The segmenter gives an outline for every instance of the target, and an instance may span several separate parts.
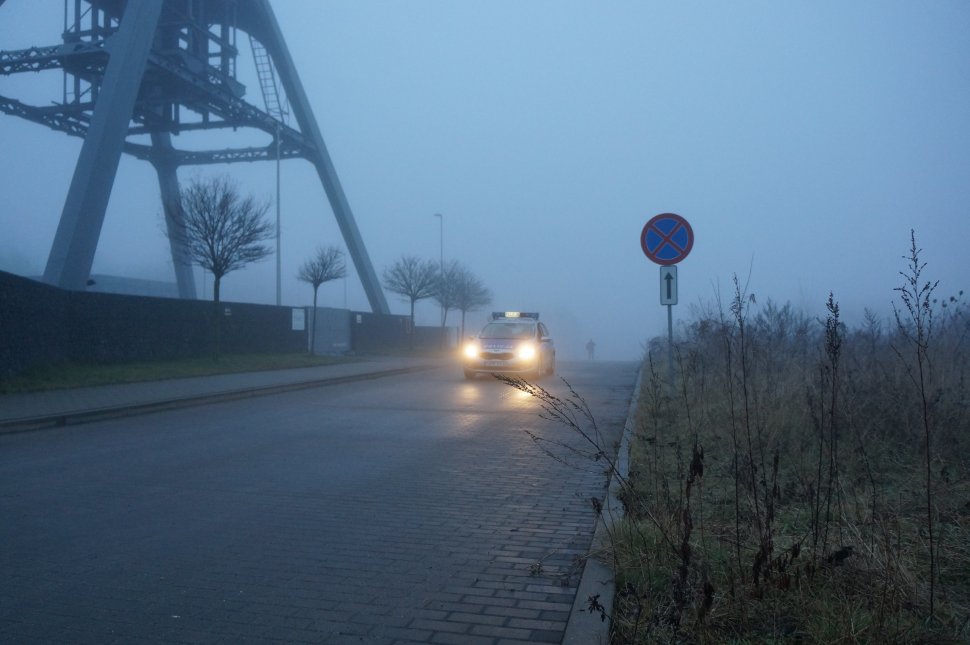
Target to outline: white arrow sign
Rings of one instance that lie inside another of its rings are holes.
[[[660,305],[675,305],[678,303],[677,286],[677,265],[660,266]]]

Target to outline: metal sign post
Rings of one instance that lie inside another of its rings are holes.
[[[678,303],[677,263],[689,254],[693,246],[694,238],[691,226],[682,216],[671,213],[664,213],[654,217],[643,227],[640,238],[641,248],[648,259],[660,265],[660,304],[667,306],[668,332],[668,350],[667,354],[668,384],[672,394],[674,390],[673,347],[673,329],[672,306]]]
[[[668,350],[667,354],[668,379],[672,388],[674,371],[673,368],[673,334],[672,307],[677,304],[677,266],[660,266],[660,304],[667,306],[668,338]]]
[[[667,305],[668,321],[668,343],[667,360],[668,382],[671,395],[673,395],[674,391],[673,347],[673,334],[672,311],[672,305]]]

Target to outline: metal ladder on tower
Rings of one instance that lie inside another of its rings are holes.
[[[282,303],[281,232],[281,193],[280,164],[282,156],[282,128],[286,123],[287,111],[281,101],[276,81],[276,72],[268,52],[261,42],[250,35],[249,37],[258,79],[267,113],[276,120],[277,124],[275,133],[276,171],[276,224],[275,228],[276,248],[276,303],[279,307]]]
[[[266,48],[257,40],[250,35],[250,42],[256,71],[267,113],[282,124],[286,123],[288,111],[281,101],[276,79],[276,72]]]

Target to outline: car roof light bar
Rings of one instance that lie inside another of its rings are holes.
[[[506,312],[492,312],[492,319],[495,320],[502,318],[527,318],[539,320],[539,312],[504,311]]]

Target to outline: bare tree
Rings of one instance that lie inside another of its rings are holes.
[[[414,316],[415,302],[434,296],[437,290],[439,269],[438,263],[428,260],[421,260],[413,256],[403,256],[383,272],[383,283],[385,288],[392,292],[407,297],[410,302],[410,323],[413,340]]]
[[[475,311],[492,302],[492,293],[481,281],[478,277],[465,268],[461,268],[457,277],[455,291],[454,308],[461,311],[461,338],[465,337],[465,318],[468,311]]]
[[[438,302],[441,307],[442,313],[441,319],[442,335],[446,324],[447,316],[449,311],[456,308],[456,301],[459,282],[464,269],[457,260],[453,260],[438,274],[434,298]]]
[[[219,309],[221,279],[228,273],[265,258],[272,253],[271,247],[261,243],[273,237],[274,227],[264,219],[269,204],[257,202],[252,196],[241,197],[235,184],[225,175],[208,179],[197,178],[181,191],[177,202],[166,204],[165,215],[170,221],[169,235],[175,238],[185,247],[188,260],[198,264],[213,275],[213,312],[212,316],[213,354],[218,357],[221,350],[221,317]]]
[[[262,243],[274,236],[274,228],[264,217],[270,205],[256,201],[252,196],[242,196],[234,183],[226,175],[207,179],[195,179],[180,192],[180,202],[166,206],[166,216],[173,221],[172,229],[186,248],[189,259],[213,274],[213,302],[219,303],[221,279],[228,273],[265,258],[272,253],[272,248]]]
[[[343,251],[334,245],[324,248],[318,248],[315,255],[306,261],[300,268],[297,278],[312,285],[313,289],[313,312],[310,341],[310,354],[314,353],[315,340],[316,316],[318,288],[322,284],[336,279],[343,278],[346,274],[346,269]]]
[[[460,331],[460,338],[464,336],[465,318],[468,311],[473,311],[491,302],[491,293],[475,275],[458,261],[453,260],[446,267],[444,273],[440,276],[437,290],[434,297],[443,310],[442,325],[444,330],[448,311],[456,309],[462,312],[462,317]]]

